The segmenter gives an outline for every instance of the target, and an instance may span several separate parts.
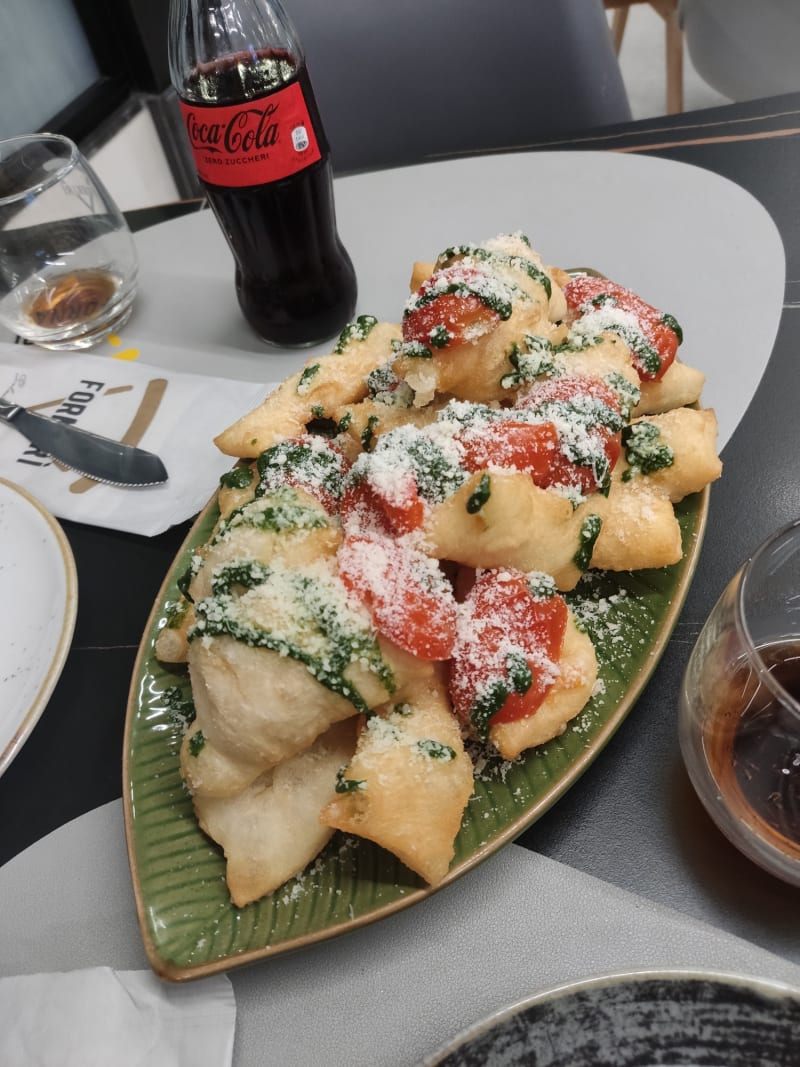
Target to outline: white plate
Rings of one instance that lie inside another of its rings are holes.
[[[4,479],[0,479],[0,775],[4,772],[19,751],[38,720],[59,677],[68,652],[74,628],[77,609],[77,577],[74,559],[63,531],[51,514],[28,493]]]

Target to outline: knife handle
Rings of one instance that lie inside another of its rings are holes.
[[[20,405],[9,402],[0,397],[0,418],[10,422],[20,409]]]

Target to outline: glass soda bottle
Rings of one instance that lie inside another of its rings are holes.
[[[357,290],[355,272],[337,232],[329,151],[297,33],[278,0],[171,0],[169,42],[170,77],[177,93],[198,176],[234,256],[236,293],[246,320],[264,341],[280,346],[308,346],[333,337],[354,315]]]

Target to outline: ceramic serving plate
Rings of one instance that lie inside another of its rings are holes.
[[[21,749],[40,717],[63,669],[75,626],[78,596],[76,567],[69,544],[58,522],[42,504],[21,487],[0,478],[0,605],[4,606],[0,619],[0,775],[4,772]]]
[[[642,1067],[648,1065],[732,1067],[794,1067],[797,1063],[797,1036],[800,1031],[800,992],[780,984],[732,975],[684,971],[666,971],[612,975],[563,986],[532,997],[472,1027],[424,1062],[423,1067],[598,1067]]]
[[[212,501],[194,524],[157,598],[139,650],[127,712],[123,775],[126,833],[140,928],[151,965],[163,978],[185,981],[289,951],[351,930],[421,901],[434,892],[394,857],[368,841],[336,834],[326,849],[306,871],[266,898],[238,910],[228,899],[222,851],[200,831],[178,769],[182,725],[167,694],[177,688],[188,700],[191,691],[185,669],[162,666],[153,655],[155,638],[178,595],[177,581],[187,568],[193,551],[208,539],[218,513]],[[513,839],[543,814],[589,766],[633,707],[662,654],[688,590],[700,548],[708,507],[708,489],[676,506],[683,537],[684,559],[674,567],[614,575],[593,572],[566,599],[594,640],[600,667],[599,682],[590,703],[559,738],[509,763],[487,753],[478,753],[474,791],[456,842],[456,854],[444,887]]]

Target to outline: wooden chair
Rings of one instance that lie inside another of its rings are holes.
[[[683,34],[679,20],[678,0],[604,0],[604,9],[613,11],[611,30],[615,51],[619,54],[622,43],[629,10],[633,3],[647,2],[665,21],[666,41],[666,110],[669,115],[683,111]]]

